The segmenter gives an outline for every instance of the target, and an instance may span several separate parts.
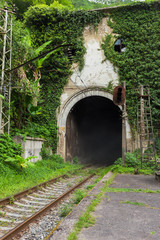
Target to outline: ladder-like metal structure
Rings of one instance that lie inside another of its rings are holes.
[[[11,92],[11,73],[7,71],[11,70],[12,56],[12,16],[14,12],[14,9],[13,11],[8,9],[8,7],[4,7],[4,9],[0,9],[0,134],[3,134],[5,130],[6,131],[7,131],[9,135],[10,127],[10,112]]]
[[[146,87],[140,86],[140,94],[138,98],[139,98],[137,106],[137,150],[140,146],[140,150],[141,168],[142,168],[143,163],[152,160],[154,160],[156,164],[156,154],[155,141],[153,127],[152,119],[152,115],[150,99],[150,92],[149,87]]]

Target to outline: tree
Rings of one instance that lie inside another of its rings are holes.
[[[7,2],[10,7],[11,7],[15,4],[17,10],[17,14],[16,15],[18,19],[23,19],[23,16],[24,14],[30,6],[39,5],[41,4],[50,5],[52,4],[54,7],[59,8],[64,8],[64,6],[68,8],[73,8],[73,6],[71,0],[8,0]],[[0,4],[0,8],[1,7],[3,8],[5,4],[5,0],[1,0]]]
[[[93,2],[86,0],[71,0],[73,5],[75,9],[85,9],[85,10],[97,8],[101,8],[106,7],[106,5],[101,3]]]

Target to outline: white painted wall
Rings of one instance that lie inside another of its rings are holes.
[[[90,30],[90,27],[86,27],[84,33],[84,40],[86,49],[86,53],[84,57],[85,61],[84,69],[80,72],[78,68],[78,65],[77,67],[73,66],[74,70],[72,71],[74,71],[71,77],[71,80],[75,85],[84,87],[99,86],[107,87],[108,83],[112,80],[115,85],[118,83],[118,75],[112,64],[108,61],[103,62],[105,58],[103,50],[101,49],[101,45],[102,41],[106,34],[106,33],[110,33],[111,29],[107,26],[107,20],[105,17],[102,22],[99,25],[97,32],[96,33],[94,29]]]
[[[112,30],[107,26],[107,18],[104,18],[98,27],[98,29],[96,32],[94,29],[90,29],[90,26],[86,27],[83,34],[84,38],[84,42],[86,49],[86,53],[84,57],[84,61],[85,63],[83,68],[80,72],[78,64],[73,64],[72,69],[73,73],[69,79],[69,81],[65,88],[63,93],[61,96],[61,103],[63,104],[71,97],[71,93],[81,90],[85,88],[94,87],[107,87],[110,81],[111,82],[112,80],[113,85],[117,86],[118,82],[118,78],[117,69],[114,68],[112,63],[109,61],[104,61],[105,59],[104,52],[101,48],[101,44],[107,33],[110,34]]]
[[[86,49],[86,53],[84,57],[85,64],[81,72],[79,68],[78,64],[73,64],[72,69],[72,74],[67,83],[61,96],[61,105],[57,112],[57,117],[59,132],[59,139],[57,153],[61,155],[65,160],[66,146],[66,121],[68,114],[72,108],[77,102],[86,97],[93,96],[103,96],[113,101],[113,97],[111,94],[107,93],[101,89],[102,87],[107,88],[109,83],[112,82],[113,86],[117,86],[119,82],[119,77],[117,71],[113,66],[113,64],[109,61],[104,61],[105,59],[104,52],[101,48],[101,44],[107,33],[110,34],[112,33],[112,29],[107,25],[107,18],[103,18],[102,22],[98,26],[98,30],[90,29],[90,26],[86,27],[84,31],[84,42]],[[127,140],[130,141],[132,136],[131,135],[131,130],[129,125],[127,121]]]
[[[73,73],[71,77],[71,81],[76,85],[80,87],[90,87],[92,86],[107,87],[109,82],[113,81],[115,85],[118,83],[118,76],[114,69],[112,64],[108,61],[103,62],[104,58],[105,58],[102,50],[100,50],[100,42],[93,38],[94,39],[85,39],[87,40],[85,43],[87,50],[87,52],[85,56],[85,65],[82,71],[80,72],[78,67],[75,68]]]

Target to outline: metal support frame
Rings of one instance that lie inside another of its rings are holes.
[[[149,87],[140,86],[140,91],[139,100],[137,106],[137,149],[138,149],[140,145],[140,153],[141,167],[142,169],[143,162],[147,162],[154,159],[156,164],[156,156],[155,141],[153,127],[152,118],[152,114],[150,100],[150,94]],[[137,152],[137,156],[138,158],[138,154]]]
[[[3,134],[5,130],[6,131],[7,131],[9,135],[10,127],[10,112],[11,92],[11,72],[6,72],[10,70],[11,70],[12,58],[12,14],[15,12],[10,11],[6,6],[4,9],[0,9],[0,134]]]

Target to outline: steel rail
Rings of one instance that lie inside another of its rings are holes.
[[[71,174],[73,172],[71,171],[67,172],[69,173],[64,174],[50,180],[39,184],[30,188],[20,192],[16,194],[9,197],[5,198],[1,200],[0,201],[0,206],[3,206],[10,203],[10,200],[11,198],[16,200],[22,197],[22,196],[26,196],[28,193],[32,193],[37,190],[41,187],[45,187],[48,183],[49,184],[56,182],[61,178],[63,178],[67,177],[67,174]],[[85,169],[86,168],[91,166],[92,165],[88,165],[81,168],[77,169],[75,169],[75,172],[81,170]]]
[[[74,191],[74,190],[82,185],[95,175],[96,174],[92,174],[86,178],[82,181],[71,188],[59,197],[58,198],[54,200],[39,211],[23,222],[13,229],[3,236],[2,236],[1,240],[9,240],[13,237],[15,236],[25,228],[31,223],[37,219],[37,218],[41,216],[55,205],[68,195]]]

